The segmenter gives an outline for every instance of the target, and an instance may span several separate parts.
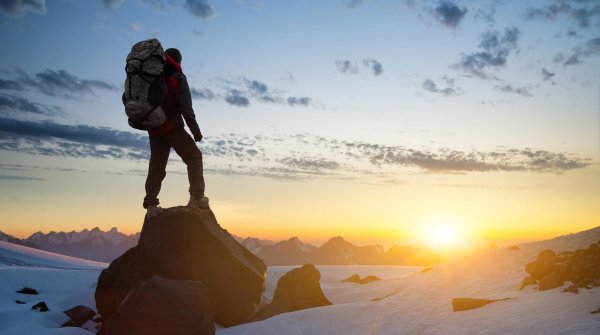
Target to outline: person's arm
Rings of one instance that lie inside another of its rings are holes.
[[[192,107],[192,102],[191,95],[188,83],[186,78],[184,75],[180,75],[178,79],[179,83],[179,89],[177,103],[177,108],[183,117],[193,136],[195,141],[199,141],[202,139],[202,135],[198,125],[196,121],[195,114]]]

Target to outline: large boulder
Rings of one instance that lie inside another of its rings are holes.
[[[214,307],[208,289],[198,281],[164,279],[155,276],[141,284],[130,293],[109,320],[103,323],[98,335],[161,335],[165,334],[178,335],[194,334],[203,335],[213,335],[215,331],[213,320]]]
[[[172,207],[164,210],[160,215],[153,217],[146,216],[138,244],[113,262],[101,273],[95,293],[97,309],[103,320],[109,320],[130,290],[154,275],[171,279],[200,281],[207,287],[215,304],[215,322],[227,327],[246,322],[256,311],[264,288],[266,268],[264,263],[240,244],[225,230],[220,227],[211,209],[190,209],[186,207]]]
[[[300,310],[310,308],[325,306],[333,304],[325,297],[320,285],[320,273],[313,264],[306,264],[299,268],[295,268],[284,275],[278,281],[274,295],[271,303],[262,308],[255,316],[253,320],[262,320],[278,314]]]
[[[554,265],[561,260],[554,251],[550,250],[545,250],[539,253],[535,261],[531,262],[526,265],[526,272],[527,272],[536,279],[538,280],[551,273],[555,269]]]

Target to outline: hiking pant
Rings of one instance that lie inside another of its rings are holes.
[[[145,185],[146,194],[143,204],[144,209],[151,205],[159,205],[158,195],[160,191],[162,182],[166,175],[166,167],[171,147],[179,155],[187,166],[188,177],[190,186],[189,191],[192,196],[199,197],[204,196],[205,186],[203,175],[203,171],[202,154],[189,134],[182,128],[177,128],[171,132],[163,135],[155,136],[149,136],[151,153],[147,178]]]

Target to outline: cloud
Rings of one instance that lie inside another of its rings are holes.
[[[475,76],[484,79],[495,78],[484,71],[489,67],[501,67],[505,66],[508,57],[511,51],[517,48],[520,34],[520,30],[515,27],[507,28],[503,32],[493,31],[489,31],[483,34],[479,45],[480,51],[463,56],[462,60],[455,66],[468,72]]]
[[[125,0],[100,0],[101,3],[106,7],[110,9],[115,9],[119,7],[123,2]]]
[[[190,87],[190,92],[193,99],[206,100],[213,100],[217,97],[215,93],[211,90],[207,88],[201,89],[197,89],[192,87],[191,89]]]
[[[545,68],[542,69],[543,80],[546,81],[551,80],[555,75],[555,73],[551,72]]]
[[[204,0],[186,0],[185,8],[194,16],[201,19],[206,20],[210,18],[215,14],[215,10],[212,6],[208,4],[208,1]]]
[[[0,117],[0,132],[10,135],[24,137],[29,137],[39,139],[57,139],[70,141],[84,144],[118,146],[133,149],[146,149],[148,145],[147,138],[144,136],[125,131],[121,131],[103,127],[96,127],[85,125],[68,125],[47,121],[40,122],[19,120]]]
[[[343,3],[345,7],[349,8],[347,9],[352,9],[356,7],[362,3],[364,1],[362,0],[348,0]]]
[[[449,86],[445,88],[439,88],[434,81],[430,79],[426,79],[422,84],[422,88],[426,91],[434,93],[439,93],[445,96],[454,96],[462,94],[462,89],[455,87],[455,83],[454,79],[449,78],[445,77],[444,80]]]
[[[14,17],[20,17],[25,15],[28,11],[33,12],[39,14],[46,14],[47,10],[45,0],[0,0],[0,12],[6,15]]]
[[[25,176],[17,175],[0,175],[0,180],[4,180],[23,181],[39,181],[44,180],[44,179],[36,177]]]
[[[289,167],[302,170],[314,171],[318,172],[324,170],[334,170],[339,169],[340,165],[337,161],[322,158],[312,159],[304,157],[300,158],[298,157],[286,157],[278,161],[281,163]]]
[[[432,149],[402,147],[356,141],[346,141],[305,134],[282,136],[247,135],[231,133],[216,137],[207,137],[200,144],[203,154],[211,157],[211,166],[208,172],[230,175],[258,176],[283,180],[298,180],[322,176],[342,180],[377,178],[415,170],[430,173],[457,173],[502,171],[511,172],[517,171],[536,173],[561,173],[585,168],[591,164],[591,160],[569,154],[529,149],[503,149],[488,151],[467,151],[444,148]],[[80,125],[67,125],[50,122],[23,121],[0,118],[0,150],[39,155],[83,158],[88,157],[108,159],[147,160],[149,155],[147,139],[145,135],[105,128]]]
[[[268,90],[268,86],[266,84],[256,80],[251,80],[245,79],[246,84],[249,90],[253,93],[258,95],[262,95],[266,94]]]
[[[239,107],[248,107],[250,103],[250,100],[246,97],[242,95],[243,93],[237,89],[233,89],[228,93],[230,94],[225,97],[225,100],[228,104],[233,105]]]
[[[530,97],[533,96],[530,91],[528,87],[516,87],[511,84],[507,83],[501,85],[497,85],[496,88],[497,89],[503,92],[516,94],[518,95]]]
[[[371,69],[373,75],[378,76],[382,74],[383,72],[383,68],[382,64],[378,61],[374,59],[363,59],[363,64]]]
[[[148,150],[147,137],[129,132],[116,130],[108,128],[83,125],[70,125],[60,124],[49,121],[37,122],[12,119],[0,117],[0,131],[3,135],[0,141],[0,150],[4,150],[37,155],[72,157],[84,158],[84,157],[128,159],[136,160],[148,158]]]
[[[142,31],[144,29],[144,25],[138,22],[134,22],[130,24],[131,29],[137,32]]]
[[[16,68],[16,79],[0,79],[0,90],[15,90],[32,89],[37,90],[49,96],[71,99],[77,99],[86,94],[90,94],[94,95],[98,90],[119,91],[117,87],[104,81],[99,80],[81,79],[65,70],[52,70],[48,69],[33,76],[28,75],[23,69]]]
[[[349,60],[348,60],[339,59],[335,61],[338,71],[345,73],[355,74],[358,73],[358,66]]]
[[[468,11],[466,8],[461,9],[456,5],[450,1],[441,1],[438,7],[435,8],[433,12],[433,16],[441,23],[451,28],[456,28],[460,23]]]
[[[600,55],[600,37],[590,39],[584,44],[577,47],[573,49],[571,54],[565,60],[564,57],[560,57],[559,55],[555,56],[555,62],[562,62],[564,59],[563,66],[568,66],[581,64],[585,58],[587,58],[593,55]]]
[[[310,97],[288,97],[287,100],[288,105],[292,106],[293,107],[298,106],[302,106],[306,107],[309,106],[312,100]]]
[[[530,20],[539,19],[554,20],[561,16],[565,16],[575,21],[579,27],[584,28],[590,27],[593,20],[600,18],[600,4],[596,1],[579,0],[575,1],[563,0],[554,0],[551,4],[543,7],[537,8],[530,7],[526,10],[525,17]]]
[[[51,116],[65,116],[63,111],[60,107],[54,106],[48,106],[43,104],[32,102],[25,98],[17,96],[2,94],[0,94],[0,112],[10,112],[14,114],[29,113],[40,115]]]

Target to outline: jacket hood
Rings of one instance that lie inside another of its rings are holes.
[[[181,65],[174,60],[173,58],[168,55],[165,55],[167,65],[172,65],[178,72],[183,73],[182,70]]]

